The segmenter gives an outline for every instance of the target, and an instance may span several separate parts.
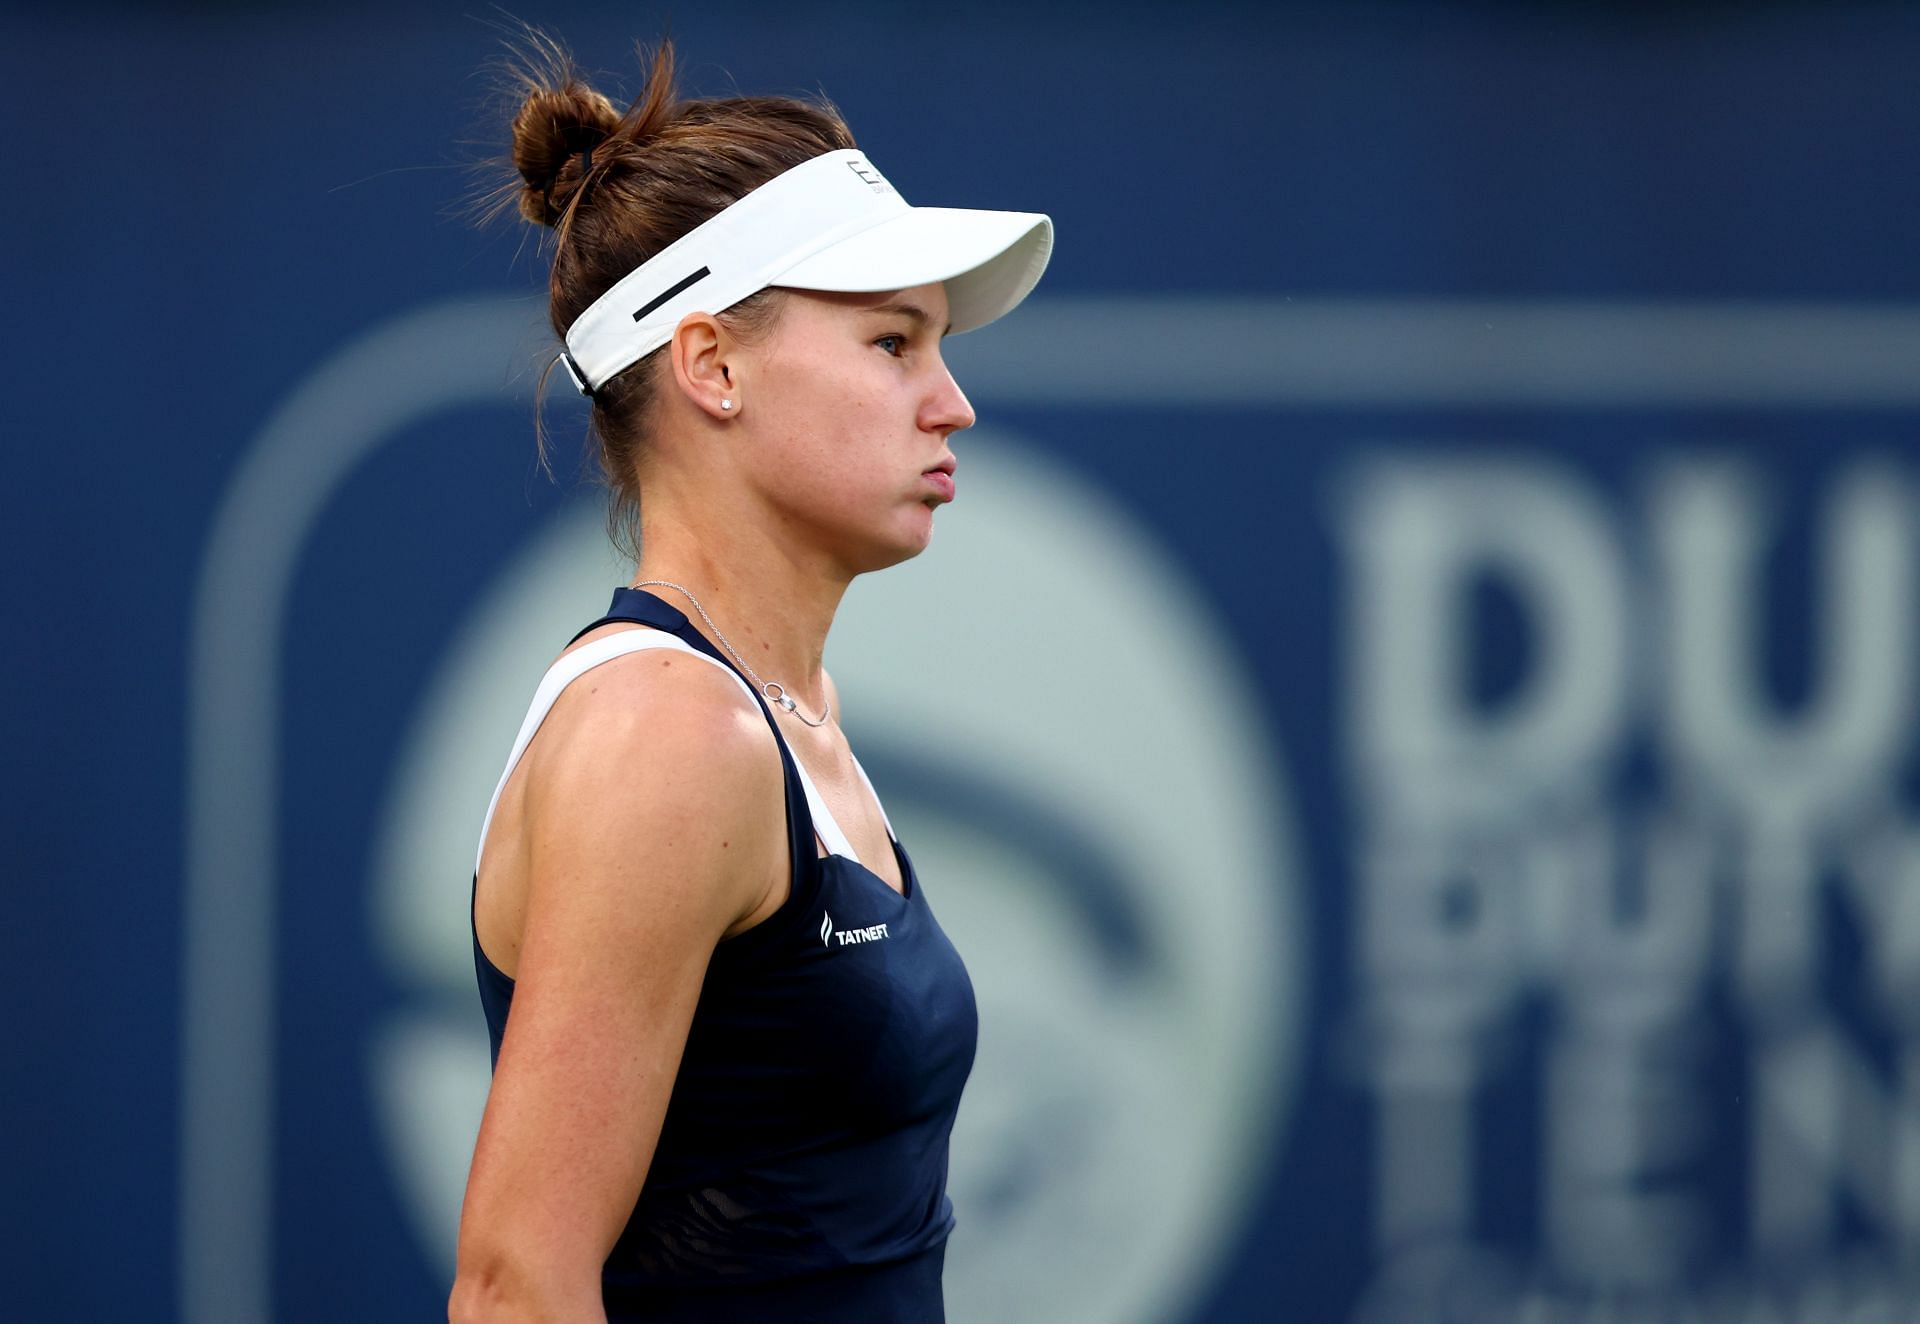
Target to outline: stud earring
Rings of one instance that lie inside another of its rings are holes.
[[[733,402],[729,399],[722,398],[721,407],[724,411],[730,411],[733,407]]]

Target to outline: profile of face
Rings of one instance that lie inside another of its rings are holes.
[[[941,344],[950,320],[945,286],[935,283],[872,295],[787,290],[769,334],[734,348],[730,375],[739,397],[733,435],[745,482],[781,524],[834,559],[849,576],[894,565],[923,551],[931,539],[934,511],[954,497],[952,434],[972,425],[975,414],[944,362]]]

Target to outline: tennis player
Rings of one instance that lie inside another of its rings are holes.
[[[581,80],[556,46],[528,71],[512,134],[519,211],[555,233],[549,312],[565,346],[555,363],[591,401],[593,434],[613,497],[614,531],[638,560],[632,583],[567,646],[539,686],[484,821],[472,900],[475,960],[496,1066],[462,1210],[453,1321],[941,1321],[941,1270],[953,1213],[945,1189],[950,1131],[974,1054],[977,1015],[969,980],[839,723],[840,700],[821,658],[848,583],[919,554],[956,486],[953,439],[975,416],[942,359],[942,337],[989,323],[1021,302],[1047,265],[1052,224],[1041,214],[914,208],[900,197],[830,106],[786,98],[677,99],[670,46],[660,47],[644,95],[623,113]]]

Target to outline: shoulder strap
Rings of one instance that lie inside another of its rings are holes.
[[[565,687],[590,670],[625,654],[666,647],[697,657],[723,670],[757,706],[761,706],[752,690],[733,668],[686,643],[676,636],[658,629],[633,629],[606,636],[566,653],[550,667],[539,685],[488,806],[482,826],[475,864],[476,877],[488,832],[502,792],[522,756]],[[815,827],[830,853],[855,858],[850,844],[839,828],[800,761],[794,757],[793,764],[800,780]]]
[[[802,762],[797,755],[792,755],[792,762],[802,786],[815,829],[829,854],[842,856],[857,864],[858,858],[849,840],[838,826]]]
[[[855,769],[882,816],[883,824],[890,839],[897,844],[898,840],[884,806],[873,784],[856,756],[852,756]]]

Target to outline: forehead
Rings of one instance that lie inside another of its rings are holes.
[[[936,282],[898,290],[851,293],[815,291],[790,288],[786,290],[793,304],[824,317],[857,317],[889,314],[916,321],[916,314],[937,331],[944,331],[949,321],[948,301],[943,282]]]

